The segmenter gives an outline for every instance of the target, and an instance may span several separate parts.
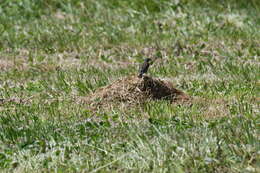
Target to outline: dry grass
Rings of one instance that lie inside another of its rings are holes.
[[[196,97],[194,98],[193,99],[193,104],[195,105],[199,105],[200,109],[201,116],[204,118],[210,119],[219,118],[227,116],[231,116],[231,114],[229,110],[229,106],[231,103],[227,99],[221,98],[212,99]]]
[[[171,82],[158,79],[147,76],[144,76],[144,78],[139,78],[131,74],[130,76],[120,79],[105,87],[99,89],[95,92],[89,96],[85,97],[84,100],[87,104],[91,105],[92,108],[108,107],[116,105],[135,105],[144,103],[150,100],[162,100],[160,99],[168,100],[173,103],[181,101],[185,101],[189,100],[189,96],[188,96],[183,92],[179,90],[174,88]]]
[[[0,70],[3,71],[4,71],[13,67],[13,63],[9,60],[6,60],[0,59]]]

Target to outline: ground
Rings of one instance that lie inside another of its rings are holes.
[[[66,1],[56,0],[19,0],[7,1],[0,2],[0,155],[0,170],[4,172],[209,172],[260,172],[259,94],[260,86],[260,3],[256,0],[245,1],[241,0],[134,0],[130,1],[124,0],[70,0]],[[138,68],[145,58],[156,58],[147,75],[159,79],[171,82],[175,88],[182,91],[192,98],[192,104],[173,104],[167,100],[150,100],[140,105],[113,106],[109,109],[89,109],[89,105],[81,100],[112,84],[116,81],[138,74]]]

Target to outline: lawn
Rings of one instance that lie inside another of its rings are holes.
[[[103,0],[15,0],[11,1],[3,0],[0,4],[0,172],[175,172],[180,173],[193,172],[229,172],[260,172],[260,21],[260,1],[256,0]],[[169,81],[192,98],[190,104],[172,104],[164,100],[151,100],[139,105],[125,106],[121,105],[93,110],[81,100],[113,82],[131,75],[137,75],[139,66],[146,57],[156,58],[147,75]]]

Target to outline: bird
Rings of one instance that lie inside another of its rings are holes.
[[[149,67],[152,60],[151,58],[147,58],[143,61],[145,62],[140,66],[138,77],[141,78],[142,78],[143,74],[146,73],[147,73]]]

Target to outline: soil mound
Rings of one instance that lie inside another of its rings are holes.
[[[143,76],[143,78],[139,78],[136,76],[128,76],[128,77],[118,80],[107,86],[101,88],[97,90],[92,94],[88,96],[84,99],[87,104],[94,107],[107,106],[125,104],[123,105],[141,104],[145,102],[151,100],[167,100],[173,103],[185,101],[189,100],[189,96],[183,92],[179,90],[174,88],[171,82],[147,76]]]

